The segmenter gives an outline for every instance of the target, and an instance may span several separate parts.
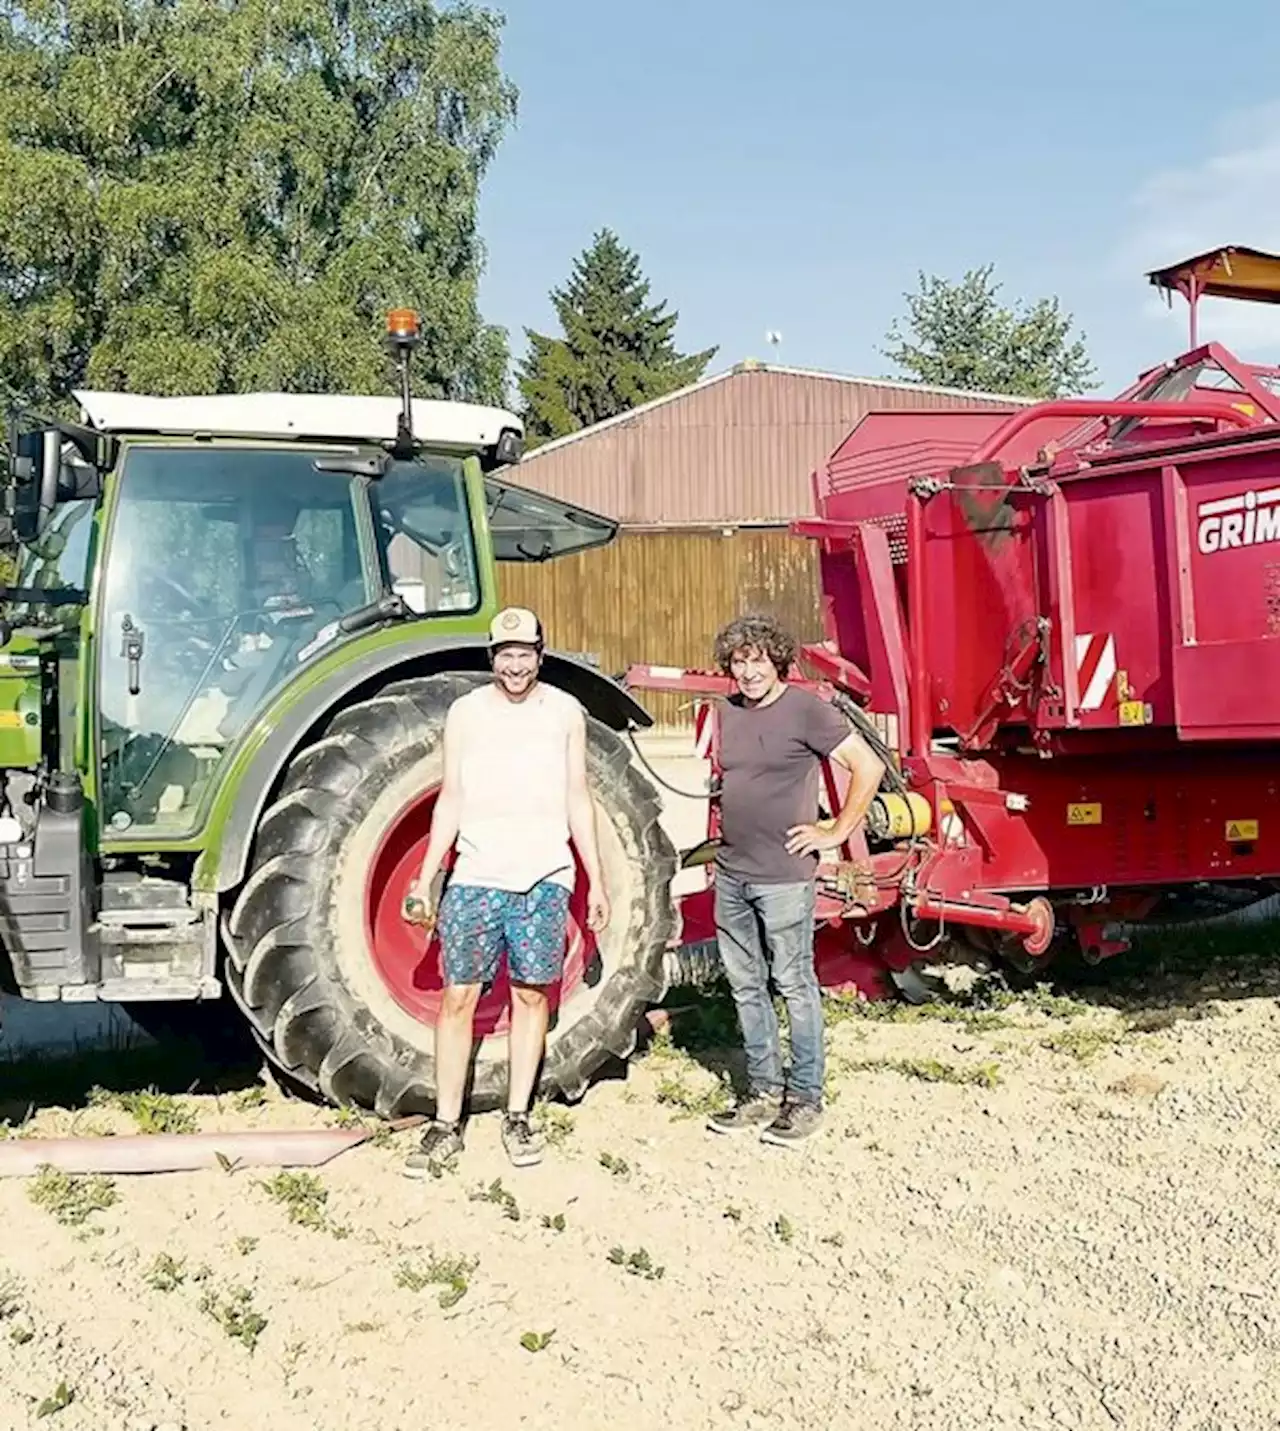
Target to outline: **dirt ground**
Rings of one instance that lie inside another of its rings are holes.
[[[830,1003],[830,1106],[822,1134],[800,1152],[711,1137],[702,1117],[718,1096],[727,1009],[705,1000],[575,1108],[548,1111],[555,1140],[542,1167],[516,1173],[504,1161],[493,1116],[474,1121],[461,1165],[438,1180],[413,1184],[398,1173],[413,1133],[357,1148],[306,1178],[279,1183],[259,1169],[117,1179],[109,1186],[0,1181],[0,1427],[98,1431],[269,1426],[274,1431],[542,1428],[1016,1428],[1237,1431],[1280,1424],[1280,1279],[1275,1111],[1280,1104],[1280,971],[1256,966],[1066,997],[983,993],[980,1002],[916,1012]],[[9,1129],[23,1137],[197,1124],[201,1129],[332,1124],[342,1117],[247,1083],[216,1096],[74,1097]],[[117,1089],[148,1075],[117,1055]]]

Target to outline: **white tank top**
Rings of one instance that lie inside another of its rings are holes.
[[[568,820],[568,746],[570,726],[579,702],[560,689],[539,682],[524,702],[511,702],[490,684],[457,699],[455,728],[461,740],[460,778],[461,804],[457,852],[451,883],[525,893],[545,878],[572,890],[576,881]]]

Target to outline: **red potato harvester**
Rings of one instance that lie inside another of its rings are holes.
[[[1229,246],[1148,275],[1154,286],[1191,304],[1191,349],[1145,374],[1117,399],[1046,400],[1014,411],[869,413],[812,478],[816,513],[791,529],[819,543],[825,641],[803,648],[807,686],[839,704],[890,762],[862,836],[820,867],[818,971],[825,986],[926,998],[920,966],[979,955],[1030,969],[1071,948],[1092,963],[1126,949],[1133,927],[1244,906],[1276,892],[1280,870],[1280,368],[1253,365],[1196,336],[1196,307],[1202,295],[1280,303],[1280,256]],[[730,688],[719,675],[646,666],[628,672],[631,686],[714,697]],[[714,939],[710,886],[683,898],[685,949]],[[849,862],[869,856],[877,878],[875,902],[855,904]],[[715,713],[704,698],[697,706],[698,741],[715,769]],[[830,809],[843,793],[844,772],[828,765],[823,772]],[[708,839],[716,838],[717,808],[711,800]],[[685,863],[708,859],[705,845]]]

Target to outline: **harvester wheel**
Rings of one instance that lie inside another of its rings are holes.
[[[273,1061],[330,1102],[357,1104],[389,1117],[435,1109],[434,1030],[441,988],[438,943],[401,919],[402,899],[421,862],[443,770],[442,739],[447,707],[484,677],[444,674],[406,680],[339,712],[318,740],[296,753],[256,835],[250,873],[227,922],[229,985]],[[564,977],[552,994],[552,1014],[540,1091],[575,1099],[609,1056],[625,1059],[634,1049],[643,1009],[665,993],[664,956],[677,920],[671,889],[676,853],[659,824],[659,801],[616,734],[588,717],[588,771],[613,918],[598,939],[585,928],[586,887],[581,871],[572,901]],[[469,1106],[479,1112],[505,1101],[508,985],[505,970],[480,999]]]

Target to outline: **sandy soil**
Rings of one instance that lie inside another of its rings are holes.
[[[560,1136],[541,1167],[516,1173],[504,1162],[493,1117],[475,1121],[459,1168],[419,1185],[398,1175],[413,1135],[355,1150],[318,1172],[328,1200],[310,1225],[294,1223],[257,1170],[115,1180],[115,1204],[67,1226],[32,1201],[30,1182],[0,1182],[0,1426],[46,1424],[68,1431],[265,1426],[277,1431],[541,1428],[1007,1428],[1241,1431],[1280,1424],[1280,1280],[1275,1109],[1280,1098],[1280,1032],[1274,972],[1244,989],[1219,973],[1146,998],[1135,1029],[1132,1008],[1028,1000],[988,1013],[883,1019],[831,1005],[831,1103],[823,1132],[801,1152],[711,1138],[695,1112],[715,1090],[719,1061],[685,1018],[615,1080],[597,1085],[579,1107],[551,1113]],[[335,1114],[255,1092],[180,1099],[202,1128],[333,1123]],[[127,1113],[108,1106],[41,1113],[22,1135],[130,1130]],[[237,1321],[215,1316],[244,1289],[266,1325],[237,1339]],[[421,1279],[456,1271],[463,1260],[465,1293]],[[500,1198],[475,1199],[499,1178],[519,1217]],[[526,1333],[551,1335],[540,1351],[521,1346]]]

